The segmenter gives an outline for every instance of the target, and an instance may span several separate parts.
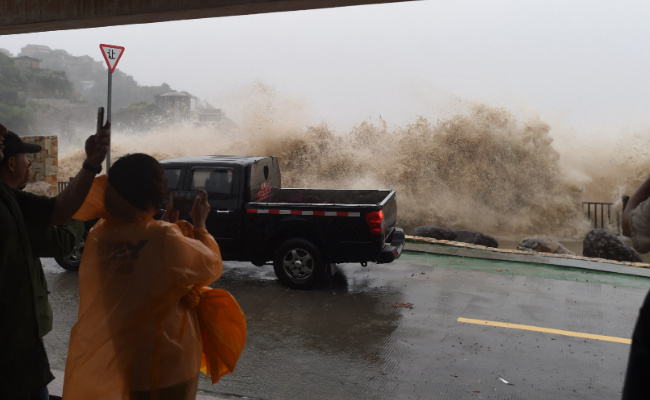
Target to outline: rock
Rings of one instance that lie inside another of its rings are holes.
[[[521,240],[517,247],[518,250],[529,251],[533,251],[546,253],[559,254],[565,254],[574,255],[576,254],[567,249],[561,244],[555,240],[549,237],[545,237],[537,238],[531,237],[533,238],[526,238]]]
[[[498,248],[498,244],[497,240],[490,236],[474,231],[450,228],[443,228],[432,226],[420,226],[413,230],[412,235],[416,236],[429,237],[441,240],[446,240],[481,245],[491,247]]]
[[[594,229],[585,236],[583,243],[583,255],[587,257],[601,258],[618,261],[639,262],[643,261],[639,254],[631,247],[622,242],[615,234],[603,229]]]

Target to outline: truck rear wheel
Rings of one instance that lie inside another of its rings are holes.
[[[285,241],[276,251],[273,264],[275,273],[279,280],[284,284],[295,289],[310,289],[318,283],[325,277],[326,265],[320,252],[312,243],[307,240],[297,238]]]

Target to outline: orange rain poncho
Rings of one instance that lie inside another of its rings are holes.
[[[135,399],[135,393],[146,394],[145,398],[165,398],[166,388],[191,385],[186,398],[194,398],[200,368],[210,376],[214,384],[224,373],[232,372],[245,344],[245,317],[234,299],[227,291],[203,286],[219,278],[222,272],[222,262],[218,245],[206,229],[196,229],[184,220],[173,224],[157,220],[133,207],[110,187],[106,175],[96,178],[87,200],[74,218],[86,220],[102,217],[87,237],[79,273],[80,293],[78,321],[72,329],[65,371],[63,398],[67,400],[86,399]]]

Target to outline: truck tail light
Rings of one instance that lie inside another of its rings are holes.
[[[365,217],[368,226],[371,234],[376,235],[380,235],[383,233],[384,221],[383,210],[378,210],[380,211],[375,211],[367,213]]]

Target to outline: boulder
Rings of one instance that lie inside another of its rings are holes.
[[[633,262],[641,262],[643,261],[639,254],[631,247],[622,242],[615,234],[603,229],[594,229],[585,236],[583,243],[583,256],[608,259],[611,260]]]
[[[564,254],[575,255],[575,253],[567,249],[561,244],[552,238],[548,237],[529,237],[521,240],[517,247],[518,250],[529,251],[533,251],[546,253],[559,254]]]
[[[412,235],[416,236],[429,237],[441,240],[446,240],[481,245],[491,247],[498,248],[498,244],[497,240],[490,236],[474,231],[450,228],[442,228],[434,226],[420,226],[413,230]]]

